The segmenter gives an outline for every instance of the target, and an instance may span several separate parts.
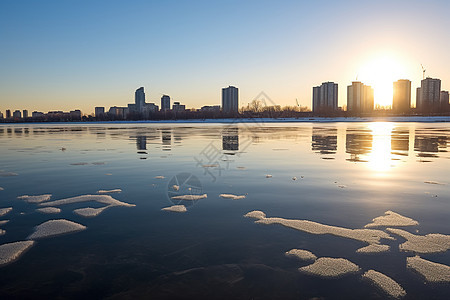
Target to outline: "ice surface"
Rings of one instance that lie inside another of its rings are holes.
[[[424,183],[429,184],[440,185],[444,185],[444,183],[442,183],[434,181],[424,181]]]
[[[50,199],[52,195],[50,194],[45,194],[41,195],[37,195],[33,196],[25,195],[17,197],[19,199],[21,199],[29,203],[39,203],[44,202],[50,200]]]
[[[388,245],[372,244],[368,245],[368,246],[360,248],[355,251],[358,253],[369,254],[376,253],[385,252],[389,251],[390,247]]]
[[[173,185],[172,188],[174,191],[177,191],[181,188],[177,185]]]
[[[373,219],[372,222],[364,226],[366,228],[385,226],[386,227],[409,226],[415,226],[419,224],[420,223],[412,219],[401,215],[392,211],[386,211],[384,216],[380,216]]]
[[[446,265],[433,262],[424,259],[418,256],[413,257],[407,257],[407,267],[413,269],[424,277],[427,281],[432,282],[450,282],[450,267]]]
[[[235,200],[247,198],[246,197],[245,195],[241,195],[237,196],[239,195],[227,194],[220,194],[219,196],[223,198],[226,198]]]
[[[77,163],[71,163],[70,165],[76,166],[87,165],[89,164],[85,162],[79,162]]]
[[[267,177],[265,178],[272,178],[272,175],[268,174],[264,175]]]
[[[409,251],[419,253],[433,253],[444,252],[450,249],[450,235],[446,235],[434,233],[423,236],[419,235],[415,235],[406,231],[401,229],[387,228],[387,231],[400,236],[407,240],[404,243],[399,245],[399,249],[403,251]]]
[[[187,200],[192,201],[201,199],[206,198],[207,198],[207,194],[202,194],[204,195],[182,195],[171,197],[172,199],[181,200]]]
[[[336,258],[322,257],[318,259],[312,264],[298,269],[300,272],[312,275],[316,275],[321,277],[334,278],[340,277],[349,274],[354,273],[358,273],[360,270],[359,266],[346,259],[342,258]]]
[[[3,191],[5,189],[2,187],[0,187],[0,191]]]
[[[13,208],[12,207],[8,207],[6,208],[0,208],[0,217],[5,215],[7,214],[11,211],[12,211]]]
[[[0,246],[0,266],[16,261],[23,253],[31,247],[32,247],[35,242],[30,240],[31,241],[22,241],[9,243],[1,245]]]
[[[166,177],[162,176],[156,176],[153,178],[158,179],[163,179]]]
[[[293,257],[297,258],[301,260],[316,260],[317,258],[318,257],[311,252],[306,250],[296,249],[291,249],[291,250],[286,252],[285,255],[289,257]]]
[[[201,166],[204,168],[215,168],[219,166],[218,164],[206,164]]]
[[[43,208],[39,208],[35,210],[38,212],[49,214],[54,214],[62,212],[60,208],[52,207],[45,207]]]
[[[93,208],[89,207],[85,208],[76,209],[73,211],[74,213],[84,217],[95,217],[111,206],[104,206],[106,207],[97,208]]]
[[[3,225],[9,222],[9,220],[0,220],[0,225]]]
[[[120,189],[112,189],[110,190],[100,190],[96,192],[99,194],[103,194],[116,193],[120,193],[123,191]]]
[[[72,197],[54,201],[41,203],[38,205],[43,206],[58,206],[68,204],[93,201],[100,203],[105,204],[112,206],[125,206],[130,207],[135,206],[134,204],[130,204],[128,203],[122,202],[113,198],[109,195],[82,195],[80,196]]]
[[[405,296],[406,294],[405,290],[395,281],[389,277],[384,274],[381,273],[373,270],[368,271],[362,275],[362,277],[369,280],[373,283],[378,287],[384,291],[390,296],[394,298],[400,298]]]
[[[58,219],[56,220],[50,220],[43,223],[35,227],[35,232],[30,235],[27,239],[31,240],[56,236],[58,235],[72,233],[84,230],[88,227],[65,219]]]
[[[251,218],[259,220],[266,218],[266,214],[264,212],[260,211],[252,211],[243,216],[245,217],[250,218]]]
[[[292,180],[295,180],[293,181],[297,180],[297,177],[292,177]]]
[[[0,177],[7,177],[18,176],[18,174],[13,172],[7,172],[3,170],[0,170]]]
[[[323,224],[306,220],[301,220],[277,218],[266,218],[264,213],[259,211],[253,211],[244,216],[257,219],[256,223],[269,225],[272,224],[278,224],[301,231],[313,234],[329,234],[365,242],[371,244],[378,244],[382,238],[387,239],[394,239],[389,234],[383,231],[374,229],[351,229]]]
[[[173,205],[173,206],[162,208],[162,210],[167,211],[176,212],[183,213],[181,212],[186,212],[187,210],[185,206],[183,205]]]

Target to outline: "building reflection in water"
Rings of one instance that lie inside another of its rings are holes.
[[[439,157],[438,152],[446,152],[448,137],[447,135],[437,135],[433,132],[430,132],[422,130],[416,130],[415,133],[414,148],[417,153],[417,157]],[[441,133],[437,132],[439,134],[443,134]]]
[[[335,154],[337,150],[337,129],[333,128],[329,128],[313,127],[312,131],[312,135],[311,150],[321,154]]]
[[[147,137],[145,136],[137,136],[136,138],[136,142],[137,150],[140,151],[147,150]]]
[[[361,156],[367,155],[371,151],[372,147],[373,140],[372,131],[367,129],[358,130],[356,129],[346,129],[346,153],[350,154],[350,158],[347,159],[347,161],[356,162],[367,162],[367,160],[361,159]]]
[[[223,129],[222,134],[222,149],[225,151],[238,151],[239,149],[239,128],[237,127],[231,127]],[[228,153],[231,154],[235,154],[233,153]]]
[[[162,150],[165,151],[171,151],[172,133],[171,129],[163,129],[161,132],[162,146]]]
[[[391,150],[394,155],[408,156],[409,148],[409,130],[405,129],[398,128],[394,128],[392,131],[391,138]]]

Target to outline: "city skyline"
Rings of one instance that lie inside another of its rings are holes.
[[[375,104],[392,103],[392,82],[401,79],[410,79],[413,87],[420,87],[423,63],[427,76],[442,79],[442,90],[448,90],[450,64],[445,54],[450,45],[444,28],[450,28],[450,21],[444,16],[450,5],[444,1],[421,2],[411,1],[364,3],[355,7],[352,1],[318,4],[286,1],[281,5],[272,1],[239,3],[239,8],[230,16],[227,7],[238,2],[216,3],[197,1],[187,4],[134,2],[125,4],[100,2],[89,4],[89,8],[69,3],[44,2],[2,3],[0,13],[5,45],[0,51],[3,67],[0,73],[0,111],[28,108],[29,111],[70,110],[77,107],[87,114],[94,113],[94,106],[107,106],[133,102],[129,92],[139,86],[147,86],[147,100],[157,103],[163,94],[171,95],[172,101],[185,103],[187,108],[221,104],[220,87],[231,85],[240,87],[241,106],[245,105],[263,90],[276,104],[295,106],[297,98],[300,105],[311,107],[312,87],[325,80],[331,80],[343,87],[356,79],[374,88]],[[346,105],[346,93],[345,88],[340,88],[338,106]],[[224,45],[222,40],[231,37],[235,39],[232,45]],[[327,35],[317,34],[328,28],[334,29]],[[416,97],[414,88],[410,98],[414,106]],[[98,13],[104,13],[101,24],[96,17]],[[320,23],[315,21],[318,15],[323,16]],[[171,15],[170,22],[164,22],[167,15]],[[355,18],[348,18],[350,10]]]

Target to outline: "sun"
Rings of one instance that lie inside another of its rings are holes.
[[[358,81],[360,81],[367,85],[373,86],[374,92],[374,99],[375,105],[378,104],[382,106],[392,106],[393,94],[393,82],[402,79],[408,79],[406,76],[406,69],[400,60],[391,55],[381,55],[372,58],[361,68],[358,74]]]

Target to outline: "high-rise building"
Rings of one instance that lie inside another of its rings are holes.
[[[143,112],[143,111],[145,104],[145,96],[144,87],[139,87],[135,92],[135,105],[136,105],[135,109],[139,112]]]
[[[363,83],[356,81],[351,85],[347,87],[347,110],[351,112],[358,113],[368,113],[373,111],[374,107],[374,92],[372,87],[364,85]]]
[[[441,79],[435,79],[431,78],[427,78],[422,80],[420,90],[418,87],[417,91],[418,95],[416,97],[416,102],[417,100],[416,106],[418,110],[423,113],[432,112],[436,112],[440,111],[441,107],[440,95],[441,85]]]
[[[6,110],[5,115],[6,113],[5,118],[7,119],[11,118],[11,112],[8,108],[8,110]]]
[[[4,113],[0,112],[0,119],[3,119],[3,114]]]
[[[22,118],[22,114],[20,110],[15,110],[13,113],[13,118],[16,119],[16,118],[18,119]]]
[[[24,119],[28,118],[28,110],[23,110],[22,113],[23,113],[23,117]]]
[[[167,95],[163,95],[161,98],[161,111],[166,111],[170,110],[170,97]]]
[[[447,112],[450,111],[449,96],[449,92],[447,91],[441,91],[440,94],[440,98],[441,108],[443,112]]]
[[[105,115],[105,107],[95,107],[95,117],[97,118],[101,117]]]
[[[43,112],[33,111],[32,114],[32,118],[44,118],[45,114]]]
[[[238,112],[238,107],[239,103],[238,96],[238,88],[237,88],[233,86],[229,86],[228,88],[223,88],[222,91],[222,110],[224,113],[231,114],[237,114]]]
[[[321,86],[313,87],[313,112],[327,112],[336,111],[338,108],[338,85],[333,82],[324,82]]]
[[[406,113],[410,110],[411,102],[411,80],[401,79],[393,83],[393,104],[392,109],[397,113]]]
[[[176,112],[186,111],[185,110],[185,105],[180,104],[180,102],[174,102],[173,105],[172,110]]]

